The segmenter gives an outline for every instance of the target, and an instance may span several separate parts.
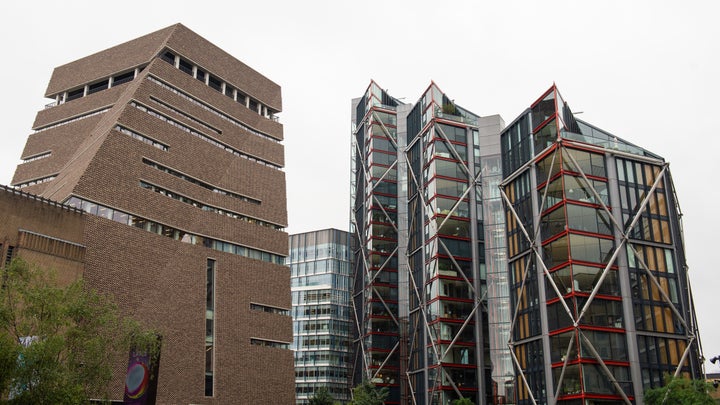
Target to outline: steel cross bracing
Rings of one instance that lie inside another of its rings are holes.
[[[653,162],[662,166],[662,170],[657,176],[651,188],[639,205],[629,225],[624,229],[616,220],[605,203],[572,154],[566,152],[565,141],[559,138],[553,154],[549,172],[547,176],[548,180],[553,176],[552,169],[555,165],[555,160],[560,150],[562,157],[568,156],[576,172],[580,174],[586,187],[592,192],[596,200],[611,220],[615,228],[621,235],[620,241],[602,272],[587,301],[576,319],[572,314],[542,258],[539,248],[540,244],[540,230],[538,226],[533,239],[531,238],[505,191],[504,186],[508,184],[507,180],[500,185],[500,193],[507,207],[515,218],[522,233],[530,244],[530,248],[541,266],[546,279],[560,299],[566,313],[573,323],[573,327],[581,338],[593,357],[597,360],[603,372],[626,403],[631,404],[630,400],[603,360],[590,340],[579,327],[579,323],[599,291],[608,272],[629,239],[628,235],[637,223],[658,186],[663,179],[669,165],[661,161]],[[688,341],[685,351],[675,371],[675,377],[679,374],[684,363],[696,338],[688,326],[680,312],[661,287],[657,279],[633,246],[629,245],[637,261],[661,293],[664,302],[669,305],[675,315],[685,328]],[[514,363],[527,390],[533,404],[537,404],[524,372],[513,350],[515,345],[511,339],[508,343]],[[569,361],[569,356],[575,344],[575,339],[570,339],[565,355],[557,389],[554,394],[554,402],[558,399],[562,385],[566,368]],[[516,302],[520,302],[525,291],[525,285],[532,260],[527,257],[524,271],[520,289]],[[543,212],[549,186],[545,186],[539,212]],[[516,305],[510,329],[514,329],[520,305]],[[534,166],[525,164],[518,172]],[[517,176],[513,174],[512,179]]]
[[[355,317],[356,326],[359,332],[358,341],[364,365],[363,369],[366,379],[375,378],[389,360],[393,354],[399,350],[399,340],[384,358],[377,370],[373,374],[369,366],[372,362],[371,356],[366,347],[363,336],[367,331],[367,324],[362,320],[365,309],[356,307],[355,298],[363,294],[363,304],[366,308],[373,294],[381,303],[398,329],[400,325],[398,320],[390,309],[387,303],[375,287],[371,287],[371,294],[367,294],[366,288],[373,283],[390,262],[398,250],[397,245],[375,273],[371,275],[371,266],[368,262],[367,240],[369,236],[363,232],[369,224],[358,225],[355,215],[351,215],[351,221],[358,240],[364,242],[359,244],[360,254],[362,258],[362,269],[364,277],[363,289],[353,295],[352,304]],[[360,209],[365,210],[368,223],[372,217],[367,215],[372,205],[366,202],[368,194],[380,209],[385,217],[387,223],[390,223],[397,234],[398,230],[397,225],[377,198],[373,191],[397,165],[397,159],[386,169],[377,181],[372,182],[372,176],[367,169],[368,165],[365,151],[361,150],[357,142],[353,140],[355,153],[360,157],[365,189],[365,195],[363,195],[363,205]],[[377,115],[373,108],[363,117],[363,122],[370,123],[379,123],[385,134],[397,151],[397,144],[395,139],[382,121]],[[367,124],[358,128],[368,128]]]
[[[474,318],[476,313],[486,297],[487,291],[483,293],[482,297],[478,297],[475,287],[459,265],[448,247],[441,241],[439,237],[435,237],[430,243],[431,249],[434,252],[441,249],[450,259],[453,266],[462,277],[475,299],[473,307],[445,350],[443,351],[438,342],[439,338],[434,329],[430,327],[428,320],[427,306],[422,297],[423,286],[419,286],[409,265],[407,269],[413,293],[420,304],[418,309],[421,316],[416,319],[423,321],[422,327],[430,337],[430,345],[437,360],[438,366],[434,381],[426,398],[431,398],[440,385],[443,374],[454,391],[459,397],[464,397],[450,374],[446,374],[442,365],[442,361],[453,348],[465,329]],[[436,131],[445,142],[454,159],[456,164],[460,164],[467,177],[467,189],[459,196],[457,201],[451,208],[441,223],[435,227],[435,231],[442,228],[451,215],[456,212],[462,200],[472,193],[477,191],[481,186],[480,180],[482,173],[474,176],[448,137],[440,126],[433,126]],[[417,197],[425,208],[426,218],[433,218],[436,213],[432,206],[426,198],[423,185],[414,171],[412,165],[408,165],[408,171],[417,191]],[[413,404],[417,404],[416,387],[409,387]],[[418,334],[417,323],[413,329],[414,333],[412,337],[413,341],[420,338]],[[416,370],[412,373],[407,370],[408,380],[413,381],[409,376],[424,370]],[[408,249],[406,254],[410,256],[412,252]],[[418,220],[413,216],[412,221]],[[407,155],[410,148],[405,151]],[[436,267],[438,262],[434,262]]]
[[[689,346],[694,340],[698,347],[699,353],[702,353],[702,349],[697,328],[696,319],[694,313],[694,303],[689,276],[689,269],[687,265],[683,263],[685,274],[685,284],[688,291],[688,308],[692,315],[689,318],[691,328],[685,329],[688,330],[688,336],[692,339],[688,345]],[[675,207],[678,213],[678,229],[680,240],[684,240],[684,233],[682,219],[683,215],[676,192],[673,179],[669,177],[672,195],[675,203]],[[680,363],[680,364],[684,363],[689,353],[687,348]],[[680,368],[678,367],[674,374],[675,377],[679,376]]]

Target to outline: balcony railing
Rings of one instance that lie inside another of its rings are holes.
[[[438,118],[449,120],[466,124],[476,126],[478,125],[478,120],[473,117],[467,117],[446,113],[442,112],[438,107],[435,111],[435,117]]]
[[[603,139],[603,138],[580,134],[564,130],[561,131],[562,138],[596,145],[611,150],[616,150],[641,156],[646,156],[645,150],[639,147],[627,144],[617,139]]]

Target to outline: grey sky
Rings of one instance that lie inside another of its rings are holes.
[[[582,119],[668,159],[684,216],[686,246],[705,356],[720,355],[720,321],[714,318],[714,294],[718,292],[712,253],[718,249],[714,231],[720,229],[719,208],[720,192],[714,177],[720,170],[720,139],[717,128],[720,87],[720,3],[713,1],[542,1],[328,1],[222,2],[180,1],[124,1],[105,5],[98,1],[2,1],[0,16],[3,58],[0,68],[0,109],[4,126],[0,134],[0,184],[9,184],[37,111],[50,101],[42,97],[53,68],[179,21],[282,86],[284,111],[279,115],[285,128],[290,233],[329,227],[347,229],[349,197],[350,99],[361,95],[372,78],[396,97],[412,104],[432,80],[460,105],[480,115],[500,114],[508,123],[555,82],[573,111],[583,111]],[[709,365],[708,371],[720,371],[720,366]]]

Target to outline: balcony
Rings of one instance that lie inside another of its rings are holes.
[[[461,123],[473,126],[477,126],[478,122],[477,118],[473,117],[468,117],[452,114],[448,112],[443,112],[440,108],[436,108],[435,113],[435,117],[442,119]]]

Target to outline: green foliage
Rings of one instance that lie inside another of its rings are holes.
[[[0,398],[6,398],[12,393],[11,403],[58,404],[73,404],[86,402],[88,398],[105,397],[112,374],[112,365],[121,354],[127,353],[131,345],[150,349],[151,356],[160,353],[156,335],[153,331],[145,331],[134,321],[121,319],[117,314],[117,308],[111,299],[85,287],[81,280],[64,287],[58,287],[53,274],[32,267],[20,259],[16,259],[5,268],[2,280],[4,285],[0,289]],[[25,339],[27,344],[20,344],[21,339]]]
[[[716,403],[708,393],[715,390],[713,385],[703,380],[692,380],[680,377],[676,378],[669,374],[665,378],[665,386],[646,390],[644,394],[645,405],[659,405],[663,404],[670,405],[713,405]]]
[[[315,391],[313,396],[309,400],[309,405],[334,405],[335,403],[334,398],[330,394],[326,387],[320,387]]]
[[[442,112],[446,114],[455,115],[457,115],[457,111],[456,106],[452,103],[446,103],[442,105]]]
[[[389,394],[387,386],[379,389],[370,382],[368,381],[364,381],[353,389],[353,399],[350,405],[382,405]]]
[[[466,397],[464,397],[459,399],[453,400],[452,405],[475,405],[473,401],[472,403],[472,400]]]

